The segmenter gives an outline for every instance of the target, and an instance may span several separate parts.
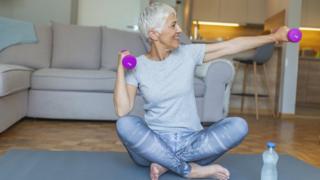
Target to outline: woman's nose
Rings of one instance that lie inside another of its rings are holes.
[[[182,33],[182,31],[181,27],[177,24],[176,29],[176,31],[180,33],[181,31]]]

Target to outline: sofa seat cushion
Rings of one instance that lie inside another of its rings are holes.
[[[195,96],[198,97],[203,97],[205,93],[206,86],[204,80],[200,78],[196,77],[194,79],[194,86]]]
[[[115,83],[116,73],[113,71],[104,69],[98,70],[85,70],[65,69],[48,68],[44,69],[41,69],[34,72],[32,76],[31,88],[37,90],[51,90],[74,91],[83,91],[106,92],[113,92]],[[205,92],[205,83],[203,79],[195,77],[194,79],[195,97],[203,97]],[[140,93],[138,90],[138,96]]]
[[[8,95],[13,93],[16,92],[27,89],[30,87],[30,78],[32,71],[32,69],[21,66],[16,65],[0,64],[0,97]]]
[[[50,90],[71,91],[79,91],[102,92],[113,92],[116,74],[115,72],[107,70],[87,70],[71,69],[67,69],[45,68],[47,69],[42,69],[35,71],[32,75],[32,79],[31,88],[37,90]]]

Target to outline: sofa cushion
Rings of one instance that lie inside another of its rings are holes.
[[[50,66],[51,52],[52,38],[52,34],[51,27],[49,26],[35,26],[35,29],[38,40],[38,42],[36,43],[20,44],[8,47],[0,53],[0,61],[1,63],[10,64],[14,64],[26,66],[32,68],[38,69],[39,68],[46,68]]]
[[[114,70],[117,66],[118,60],[117,61],[118,56],[118,52],[124,49],[126,49],[130,51],[132,55],[138,56],[147,53],[139,34],[140,33],[121,30],[113,29],[105,27],[103,27],[102,30],[102,67],[105,68]]]
[[[13,93],[16,92],[27,89],[30,87],[30,78],[32,70],[32,69],[21,66],[16,65],[0,64],[0,97],[8,95]]]
[[[97,69],[100,67],[101,51],[101,27],[94,27],[73,25],[69,25],[57,23],[53,23],[53,52],[52,63],[51,67],[56,68],[61,68],[84,69]]]
[[[31,88],[37,90],[50,90],[73,91],[85,91],[106,92],[113,92],[115,81],[116,73],[112,71],[106,70],[90,70],[68,69],[46,68],[47,69],[36,70],[32,75]]]
[[[206,87],[205,84],[204,80],[196,77],[194,79],[194,86],[195,96],[198,97],[202,97],[204,96]]]
[[[35,90],[50,90],[73,91],[83,91],[106,92],[113,92],[115,83],[116,76],[116,72],[109,70],[105,69],[97,70],[85,70],[67,69],[45,68],[47,69],[42,69],[35,71],[32,75],[31,88]],[[203,97],[205,92],[205,84],[203,80],[195,77],[194,80],[194,88],[196,97]],[[139,95],[140,93],[138,90],[137,94]]]

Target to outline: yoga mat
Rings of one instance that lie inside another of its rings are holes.
[[[130,158],[127,153],[115,152],[93,152],[71,151],[51,151],[29,150],[10,150],[0,157],[0,180],[149,180],[149,168],[136,165]],[[259,180],[262,163],[262,159],[260,154],[247,155],[237,154],[227,154],[216,161],[231,171],[231,180]],[[280,155],[278,166],[278,170],[279,180],[320,180],[320,169],[307,164],[291,156],[285,155]],[[172,173],[167,173],[160,177],[160,180],[180,180],[185,179]]]

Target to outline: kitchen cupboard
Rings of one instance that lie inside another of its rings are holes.
[[[220,3],[220,21],[225,22],[240,23],[244,23],[246,22],[247,14],[247,0],[221,0]]]
[[[192,5],[193,10],[192,12],[193,18],[192,18],[193,20],[210,21],[219,21],[219,12],[220,0],[195,0],[197,1],[193,1],[193,7]]]
[[[266,1],[264,0],[247,0],[247,17],[246,21],[247,23],[258,24],[263,24],[266,17]]]
[[[320,104],[320,85],[319,81],[320,77],[320,59],[314,58],[300,58],[299,63],[298,77],[297,90],[297,100],[296,98],[297,103],[308,104]]]
[[[308,27],[316,27],[320,28],[320,1],[318,0],[304,0],[302,1],[301,18],[301,26]]]
[[[193,3],[193,7],[192,12],[193,20],[207,21],[226,22],[244,24],[248,23],[255,24],[263,24],[265,19],[265,0],[194,0]]]

